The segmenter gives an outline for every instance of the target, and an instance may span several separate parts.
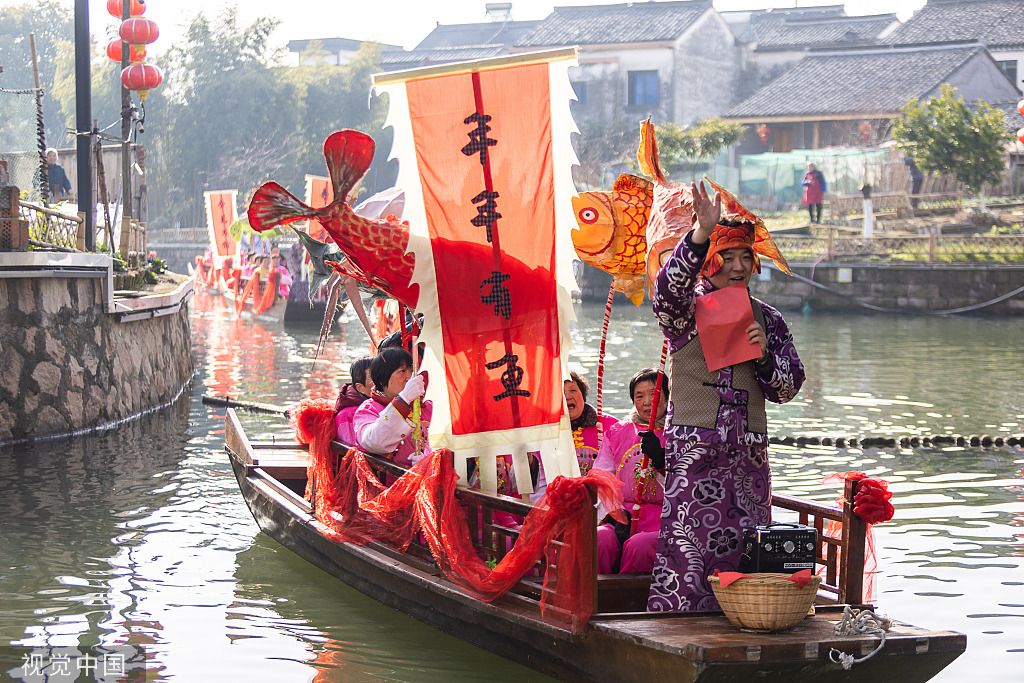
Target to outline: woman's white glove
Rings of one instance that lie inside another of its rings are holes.
[[[425,381],[422,374],[416,374],[408,380],[404,388],[400,391],[398,395],[406,404],[410,405],[418,398],[422,397],[425,392]]]

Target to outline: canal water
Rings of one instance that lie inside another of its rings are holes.
[[[209,393],[284,404],[309,395],[334,395],[350,362],[368,350],[366,335],[352,322],[335,334],[314,364],[316,330],[237,321],[220,300],[199,295],[194,302],[193,333],[197,372],[191,395],[168,408],[100,435],[0,449],[0,645],[133,644],[149,653],[152,680],[207,681],[504,681],[545,680],[533,672],[447,636],[372,601],[304,562],[259,532],[239,494],[223,448],[223,410],[201,405],[200,396]],[[969,651],[936,680],[1020,681],[1024,660],[1024,453],[1021,449],[938,448],[890,449],[772,448],[775,490],[828,502],[838,490],[821,482],[827,473],[858,469],[891,481],[897,518],[876,528],[880,550],[879,611],[920,626],[967,632]],[[799,399],[769,409],[775,435],[812,436],[920,435],[942,433],[1007,435],[1023,431],[1024,322],[970,318],[792,315],[788,317],[809,375]],[[611,413],[623,416],[629,403],[623,384],[636,369],[656,362],[661,338],[648,313],[618,302],[609,336],[606,404]],[[580,308],[571,363],[594,380],[601,311],[596,304]],[[283,433],[285,424],[248,416],[253,430]]]

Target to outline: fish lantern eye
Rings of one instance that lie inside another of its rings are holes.
[[[584,208],[578,212],[579,220],[586,224],[594,224],[598,219],[598,212],[592,208]]]

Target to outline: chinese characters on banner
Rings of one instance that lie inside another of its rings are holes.
[[[226,257],[236,256],[237,244],[231,237],[229,232],[230,226],[237,220],[236,201],[237,190],[220,190],[204,192],[208,230],[217,268]]]
[[[433,70],[418,78],[415,72],[377,77],[377,87],[391,97],[389,123],[397,129],[394,153],[400,164],[399,184],[406,190],[406,215],[413,229],[409,242],[417,263],[414,279],[422,286],[418,310],[424,314],[425,368],[431,373],[434,408],[430,437],[433,447],[448,447],[469,457],[511,454],[525,464],[525,452],[540,452],[549,482],[558,474],[579,473],[557,454],[573,450],[561,390],[568,340],[569,291],[575,287],[571,266],[571,150],[567,68],[575,54],[562,52],[549,61],[525,54],[520,63],[508,59],[465,66]],[[444,388],[434,388],[435,377],[444,377]],[[521,483],[523,470],[517,466],[516,481]]]

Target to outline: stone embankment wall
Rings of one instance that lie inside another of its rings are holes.
[[[908,313],[926,313],[972,307],[998,298],[1024,285],[1024,266],[908,265],[901,266],[822,264],[816,266],[793,266],[793,273],[799,277],[789,277],[773,269],[768,280],[752,277],[750,288],[754,295],[781,309],[799,309],[807,305],[814,311],[853,312],[871,312],[857,301],[885,309]],[[1024,291],[1016,296],[971,312],[978,315],[1024,315]],[[811,280],[829,289],[814,286],[805,280]]]
[[[793,266],[794,278],[765,266],[763,276],[751,278],[750,289],[754,295],[781,309],[798,310],[807,305],[816,311],[868,313],[872,311],[857,301],[884,309],[906,313],[921,314],[974,306],[998,298],[1024,286],[1024,266],[940,265],[884,265],[820,264],[816,266]],[[579,281],[583,299],[590,302],[605,301],[611,277],[594,268],[585,265]],[[1024,315],[1024,291],[1015,296],[972,312],[978,315]]]
[[[109,313],[105,304],[107,280],[95,277],[24,277],[0,279],[0,443],[75,432],[110,424],[164,404],[177,397],[190,380],[193,371],[188,305],[180,305],[172,312],[151,317],[145,313]]]

